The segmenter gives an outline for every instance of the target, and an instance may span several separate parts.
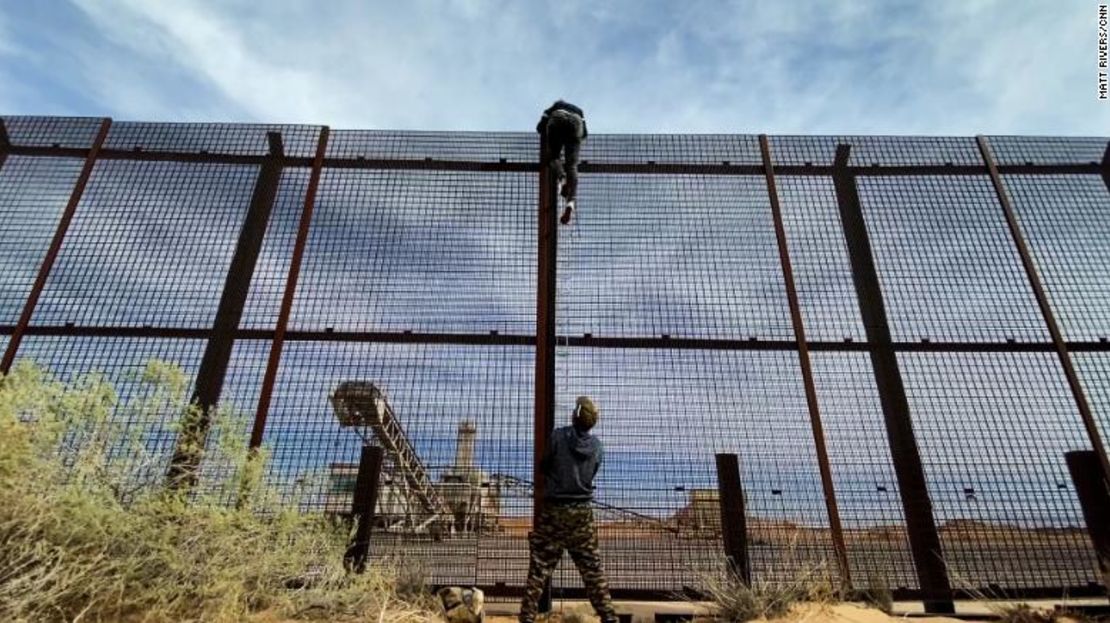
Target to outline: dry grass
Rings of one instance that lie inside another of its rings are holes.
[[[711,604],[710,609],[716,622],[738,623],[759,619],[777,619],[788,615],[795,606],[804,603],[819,605],[829,605],[839,601],[839,596],[824,565],[815,564],[795,567],[797,571],[773,581],[755,579],[749,586],[739,576],[730,570],[722,575],[704,576],[701,583],[702,597]]]
[[[179,370],[155,362],[146,368],[137,397],[122,403],[111,385],[94,376],[66,385],[31,364],[21,364],[0,382],[0,621],[273,621],[295,619],[414,621],[436,620],[413,580],[403,578],[404,595],[397,593],[397,573],[381,568],[359,575],[346,573],[341,562],[349,534],[320,518],[299,514],[295,502],[283,505],[260,481],[266,455],[248,459],[241,421],[223,410],[217,415],[200,476],[205,494],[186,498],[162,489],[167,450],[153,451],[152,438],[172,436],[163,423],[197,415],[185,403],[186,382]],[[227,502],[240,499],[242,511]]]

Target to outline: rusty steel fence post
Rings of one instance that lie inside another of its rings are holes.
[[[255,267],[273,208],[284,165],[285,154],[280,132],[267,132],[269,151],[260,168],[251,199],[228,271],[211,333],[201,361],[191,402],[197,412],[188,414],[179,436],[167,474],[167,483],[171,488],[187,490],[196,484],[197,474],[211,421],[211,412],[218,404]]]
[[[858,193],[855,176],[849,167],[850,145],[840,144],[836,149],[833,179],[842,226],[850,261],[853,281],[868,342],[868,347],[904,513],[909,541],[926,611],[933,613],[954,613],[952,591],[936,525],[919,450],[915,438],[906,394],[890,332],[876,267]]]
[[[748,548],[745,504],[742,483],[740,476],[738,458],[736,454],[723,454],[715,454],[723,545],[729,570],[747,586],[751,586],[751,569]]]
[[[377,502],[380,484],[380,477],[384,456],[382,447],[366,445],[362,447],[352,503],[352,519],[355,523],[356,528],[353,540],[345,555],[345,565],[356,573],[364,573],[369,557],[373,524],[375,520]]]
[[[536,327],[534,399],[533,514],[533,530],[538,523],[542,511],[545,486],[541,463],[547,449],[550,436],[554,428],[555,382],[557,254],[558,230],[556,223],[556,196],[555,179],[551,174],[547,154],[547,137],[541,133],[540,144],[540,166],[538,178],[537,317]],[[540,602],[540,612],[548,612],[551,607],[550,578]]]
[[[1108,191],[1110,191],[1110,142],[1108,142],[1101,161],[1100,164],[1100,174],[1105,186],[1106,186]]]
[[[1031,253],[1025,240],[986,136],[978,135],[977,142],[1003,212],[1014,243],[1046,326],[1048,330],[1081,419],[1093,449],[1096,454],[1104,478],[1110,478],[1110,464],[1097,423],[1072,361],[1068,348],[1051,307]]]
[[[779,197],[768,135],[760,134],[759,141],[769,200],[774,223],[779,255],[795,338],[797,344],[799,361],[823,490],[833,546],[843,590],[852,590],[851,574],[831,469],[805,332],[792,266]]]
[[[0,117],[0,168],[1,170],[6,162],[11,146],[10,138],[4,120]]]
[[[321,129],[305,196],[297,234],[288,271],[279,314],[258,401],[249,444],[249,448],[253,451],[261,446],[289,320],[295,298],[295,294],[314,210],[315,200],[321,176],[330,130],[326,125]]]
[[[1076,490],[1087,529],[1094,548],[1104,586],[1110,591],[1110,483],[1102,473],[1101,467],[1096,453],[1092,451],[1075,451],[1066,453],[1065,457],[1071,478]]]
[[[101,122],[97,135],[86,155],[83,166],[60,219],[49,247],[37,274],[36,279],[29,294],[0,363],[0,374],[8,374],[14,361],[15,356],[29,325],[51,270],[55,262],[94,168],[99,154],[107,138],[112,122],[111,118],[104,118]],[[4,139],[9,151],[11,146],[6,135]]]

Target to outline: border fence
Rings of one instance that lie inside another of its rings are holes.
[[[199,404],[233,403],[253,419],[249,443],[270,447],[269,479],[309,512],[349,511],[361,447],[381,444],[386,454],[371,550],[422,564],[433,583],[479,585],[492,594],[518,595],[525,579],[537,456],[553,426],[565,424],[576,395],[592,395],[603,412],[597,432],[607,446],[596,506],[604,561],[617,597],[665,597],[695,590],[703,576],[721,571],[731,523],[722,521],[716,454],[738,456],[751,576],[769,581],[820,564],[846,588],[882,588],[941,607],[953,590],[1015,596],[1102,595],[1098,565],[1064,453],[1090,450],[1105,473],[1110,423],[1110,155],[1107,138],[682,135],[592,135],[583,147],[578,216],[571,227],[557,226],[554,181],[540,164],[537,134],[335,130],[314,126],[137,123],[85,118],[3,117],[0,131],[0,371],[20,358],[36,359],[64,377],[98,369],[121,384],[149,358],[174,362],[187,372]],[[337,417],[342,390],[372,397],[373,416],[356,426]],[[172,470],[185,459],[164,427],[147,438]],[[564,563],[553,581],[556,594],[581,595],[573,568]]]

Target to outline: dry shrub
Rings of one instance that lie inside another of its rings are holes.
[[[796,571],[777,580],[767,580],[755,579],[749,586],[737,574],[730,570],[722,575],[703,576],[700,588],[706,601],[710,602],[710,607],[714,620],[731,623],[739,623],[756,619],[775,619],[787,615],[795,605],[802,603],[829,604],[838,601],[838,594],[829,579],[829,574],[823,564],[796,567]]]
[[[298,511],[297,502],[280,504],[276,495],[261,484],[265,453],[252,458],[244,445],[245,421],[222,409],[216,414],[200,471],[201,493],[187,496],[166,491],[162,484],[169,453],[164,440],[177,434],[167,423],[197,416],[184,399],[187,385],[180,370],[154,362],[136,380],[134,397],[122,402],[111,384],[96,375],[63,384],[32,364],[22,363],[0,382],[0,621],[243,621],[263,613],[265,620],[301,619],[419,621],[434,620],[424,606],[410,603],[396,593],[396,574],[383,568],[356,575],[345,572],[342,561],[349,534],[344,528]]]

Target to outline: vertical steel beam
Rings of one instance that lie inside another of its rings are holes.
[[[737,455],[733,454],[715,454],[723,543],[729,569],[747,586],[751,586],[751,570],[748,552],[745,502]]]
[[[1109,192],[1110,190],[1110,142],[1108,142],[1101,161],[1101,176]]]
[[[86,156],[83,167],[77,179],[61,217],[48,250],[41,264],[36,278],[0,363],[0,374],[5,374],[9,372],[20,344],[30,322],[51,270],[55,262],[96,163],[97,157],[108,135],[112,122],[111,118],[103,118],[98,132]]]
[[[841,520],[838,507],[820,411],[800,306],[793,275],[792,266],[779,198],[768,137],[760,134],[759,141],[768,195],[773,218],[779,255],[798,353],[804,388],[817,457],[833,545],[842,586],[846,590],[851,590],[852,584]]]
[[[1023,235],[987,138],[981,135],[976,140],[985,163],[1028,280],[1055,348],[1081,419],[1100,465],[1104,479],[1110,479],[1110,463],[1094,416],[1073,364],[1062,333],[1056,320],[1033,259]]]
[[[954,608],[950,583],[934,518],[921,458],[914,434],[906,394],[893,345],[869,238],[863,215],[854,174],[848,169],[850,145],[837,145],[833,178],[842,225],[851,264],[853,280],[868,341],[869,351],[878,391],[893,462],[905,515],[909,540],[919,582],[927,611],[935,613],[953,613]]]
[[[1089,535],[1094,547],[1102,579],[1105,586],[1110,592],[1110,490],[1105,479],[1101,477],[1101,469],[1097,455],[1092,451],[1077,451],[1066,453],[1065,458],[1080,504]]]
[[[352,542],[345,555],[345,562],[348,568],[357,573],[364,573],[369,556],[370,543],[375,516],[384,452],[382,448],[377,446],[362,446],[352,505],[352,518],[356,526],[355,534]]]
[[[534,509],[533,526],[538,525],[545,492],[545,481],[541,464],[547,450],[550,436],[554,428],[556,324],[556,290],[558,229],[556,223],[556,197],[555,176],[551,174],[546,145],[547,137],[541,132],[538,210],[537,301],[535,362],[534,425],[533,505]],[[539,604],[541,612],[550,611],[550,579]]]
[[[0,117],[0,169],[2,169],[10,152],[11,144],[4,120]]]
[[[273,340],[264,377],[261,388],[249,444],[250,449],[256,449],[261,446],[267,417],[289,320],[297,286],[303,257],[306,246],[330,131],[329,127],[323,126],[321,130],[306,192],[298,229]]]
[[[280,133],[270,131],[267,135],[269,146],[269,153],[261,165],[250,203],[227,274],[212,331],[202,358],[191,403],[197,408],[196,416],[189,416],[183,425],[167,475],[167,484],[172,488],[187,489],[196,484],[196,471],[199,466],[211,421],[211,412],[219,401],[234,343],[234,336],[239,326],[255,267],[275,201],[282,172],[285,156]]]

